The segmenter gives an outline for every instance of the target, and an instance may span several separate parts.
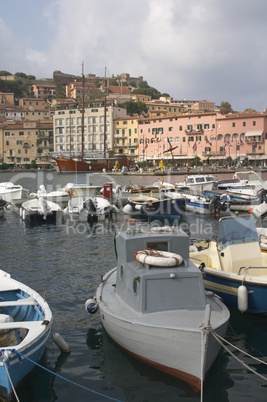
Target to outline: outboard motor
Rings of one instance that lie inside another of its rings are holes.
[[[88,224],[92,225],[97,223],[98,221],[98,217],[96,207],[92,199],[88,199],[84,204],[84,207],[87,211],[87,220]]]
[[[260,201],[260,203],[266,202],[267,198],[267,191],[264,188],[260,189],[257,193],[257,195]]]
[[[211,200],[210,205],[210,210],[212,214],[213,214],[216,219],[219,219],[220,217],[220,213],[221,211],[225,211],[227,208],[227,207],[224,202],[222,205],[222,203],[221,199],[219,195],[214,195]],[[224,207],[223,205],[224,204]]]

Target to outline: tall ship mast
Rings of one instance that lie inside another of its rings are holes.
[[[51,157],[56,161],[56,165],[61,173],[76,172],[88,172],[110,170],[115,164],[117,160],[121,166],[129,166],[129,159],[124,155],[111,157],[106,148],[107,140],[107,87],[106,70],[105,68],[104,91],[104,100],[103,104],[104,114],[104,139],[103,150],[100,157],[96,154],[101,152],[92,150],[90,152],[90,156],[86,155],[85,148],[85,86],[84,65],[82,62],[82,81],[81,86],[82,96],[81,119],[81,142],[80,153],[73,156],[71,152],[67,154],[62,153]],[[71,132],[70,137],[71,139]]]

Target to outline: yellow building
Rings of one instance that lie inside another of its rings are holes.
[[[22,167],[30,164],[34,159],[37,164],[45,164],[49,163],[49,158],[46,154],[51,151],[53,151],[53,122],[41,121],[29,121],[25,122],[21,121],[16,121],[10,122],[4,121],[0,126],[0,137],[1,141],[0,152],[0,162],[5,163],[13,167]]]
[[[138,159],[138,123],[139,119],[137,117],[133,117],[125,116],[127,117],[119,118],[114,120],[114,143],[113,145],[115,154],[123,154],[131,157],[136,160]]]

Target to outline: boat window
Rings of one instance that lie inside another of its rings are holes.
[[[135,277],[133,281],[133,290],[134,294],[137,294],[138,286],[139,281],[140,283],[140,277]]]
[[[188,178],[187,181],[188,184],[190,184],[194,182],[195,181],[191,178]]]
[[[124,272],[124,268],[123,265],[121,265],[120,270],[120,278],[123,279]]]
[[[196,180],[197,183],[201,183],[205,181],[204,178],[205,177],[197,177]]]
[[[222,219],[220,223],[219,240],[223,245],[228,242],[232,242],[236,243],[247,241],[245,242],[257,241],[258,238],[256,229],[255,222],[251,217],[246,218],[242,217],[243,218],[230,218]]]
[[[147,248],[149,248],[162,251],[167,251],[169,250],[168,243],[169,242],[163,241],[165,242],[161,241],[157,241],[159,242],[148,242],[147,244]]]
[[[208,177],[207,176],[206,181],[211,182],[209,181],[214,181],[214,178],[212,177]]]

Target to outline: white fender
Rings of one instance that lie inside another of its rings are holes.
[[[246,287],[247,286],[242,285],[238,287],[238,308],[240,312],[244,312],[247,311],[248,307],[248,291]]]
[[[198,250],[197,246],[193,244],[194,245],[190,245],[189,247],[189,251],[190,253],[193,252],[197,252]]]
[[[126,214],[133,212],[133,208],[130,204],[126,204],[123,209],[123,212]]]
[[[162,267],[166,267],[166,268],[180,265],[183,261],[183,257],[177,254],[169,252],[161,251],[157,250],[145,249],[146,250],[136,252],[135,254],[135,258],[139,263],[143,264],[147,264],[153,266]]]

